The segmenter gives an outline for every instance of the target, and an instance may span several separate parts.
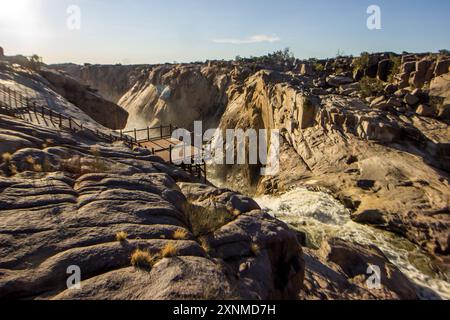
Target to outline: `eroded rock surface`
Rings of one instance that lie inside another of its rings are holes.
[[[144,149],[130,150],[120,143],[113,145],[91,140],[66,132],[59,132],[23,122],[0,114],[2,157],[0,183],[0,298],[109,299],[218,299],[230,298],[253,299],[294,298],[300,293],[304,271],[301,249],[295,236],[286,225],[263,213],[251,199],[233,192],[199,184],[185,172],[164,163]],[[139,270],[131,266],[131,257],[138,248],[156,258],[155,264],[147,270]],[[67,290],[67,282],[69,266],[79,266],[82,279],[82,290]],[[116,240],[119,232],[126,233],[126,239]],[[171,250],[170,256],[163,253],[169,246]]]

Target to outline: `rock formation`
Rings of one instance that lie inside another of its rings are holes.
[[[251,299],[293,299],[298,296],[303,282],[304,266],[296,236],[286,225],[267,215],[249,198],[230,191],[196,183],[193,177],[153,156],[145,149],[130,150],[120,143],[112,145],[68,132],[60,132],[20,121],[0,114],[0,131],[2,156],[0,183],[0,298],[103,299],[221,299],[228,298]],[[154,264],[143,271],[132,266],[131,257],[138,248],[155,258]],[[83,290],[68,290],[66,284],[68,266],[78,266],[81,271]]]
[[[129,113],[128,128],[168,124],[191,129],[193,120],[203,120],[204,129],[218,127],[222,129],[279,129],[282,135],[280,175],[269,178],[260,178],[258,165],[220,167],[220,174],[233,188],[249,194],[282,193],[297,185],[330,192],[351,210],[354,221],[393,232],[419,245],[435,258],[436,265],[448,277],[450,232],[449,141],[449,56],[445,54],[395,54],[391,53],[365,54],[358,57],[338,57],[333,59],[270,63],[272,58],[242,59],[233,62],[215,61],[194,64],[143,66],[55,66],[96,89],[105,97],[119,104]],[[346,269],[345,259],[337,258],[326,250],[316,252],[309,249],[305,251],[307,290],[302,291],[300,297],[335,298],[341,297],[354,298],[359,295],[369,298],[410,298],[414,296],[408,282],[399,275],[384,283],[385,292],[377,297],[363,289],[360,271]],[[209,199],[213,195],[228,203],[230,195],[205,186],[180,184],[179,188],[188,201],[202,208],[199,212],[208,216],[214,211]],[[344,246],[363,260],[390,264],[376,248],[362,248],[355,244],[344,244],[328,240],[330,250],[346,256]],[[319,291],[313,279],[324,270],[316,269],[318,261],[340,271],[338,278],[323,280],[329,283]],[[234,253],[225,246],[215,251],[220,257]],[[224,208],[217,213],[224,222],[231,218]],[[212,248],[222,240],[205,236]],[[190,230],[194,236],[200,236],[203,224]],[[268,289],[270,295],[280,297],[286,294]],[[398,274],[391,266],[386,266],[387,274]],[[251,267],[240,264],[238,269],[243,272]],[[244,208],[256,208],[250,200]]]

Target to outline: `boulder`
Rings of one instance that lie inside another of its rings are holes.
[[[388,59],[384,59],[379,62],[378,67],[377,74],[377,78],[382,81],[386,82],[391,71],[393,66],[393,64],[392,60]]]
[[[416,63],[415,61],[411,62],[413,61],[409,62],[407,62],[402,64],[400,68],[400,73],[404,73],[409,75],[410,74],[415,71],[416,71]]]
[[[417,88],[422,88],[425,83],[426,82],[431,80],[432,73],[431,76],[429,72],[433,64],[433,61],[428,58],[424,58],[416,63],[416,71],[411,73],[411,76],[409,82],[412,85]]]
[[[390,108],[395,106],[394,104],[393,106],[385,96],[381,96],[379,97],[374,99],[371,103],[371,108],[374,108],[382,110],[386,110]]]
[[[340,266],[346,275],[350,278],[354,278],[360,276],[367,276],[368,270],[371,266],[377,266],[381,272],[380,277],[381,285],[396,294],[399,299],[413,300],[418,298],[414,284],[394,265],[388,259],[377,247],[372,245],[364,246],[356,244],[352,244],[342,240],[334,238],[329,240],[327,260],[332,262]]]
[[[384,91],[387,95],[393,94],[398,90],[398,86],[394,84],[389,84],[385,86]]]
[[[436,108],[438,118],[446,121],[450,120],[450,73],[448,73],[435,78],[432,82],[431,81],[429,94],[430,98],[430,105]]]
[[[416,105],[420,102],[420,98],[416,95],[412,93],[407,93],[404,98],[404,102],[408,105],[410,106],[414,106]]]
[[[438,77],[449,72],[450,66],[450,59],[446,59],[444,60],[439,60],[436,65],[434,72],[434,77]]]
[[[349,95],[356,92],[360,90],[360,84],[357,82],[353,83],[339,86],[339,90],[340,94],[345,95]]]
[[[314,74],[313,66],[311,64],[307,64],[305,63],[300,65],[300,74],[303,75],[310,76]]]
[[[416,289],[414,284],[396,267],[388,259],[377,247],[370,245],[359,245],[354,242],[333,238],[323,242],[319,250],[304,249],[304,257],[306,268],[305,284],[300,297],[307,300],[372,300],[417,299]],[[378,267],[380,272],[380,282],[378,288],[371,288],[374,268]]]
[[[329,85],[336,88],[341,86],[344,85],[353,83],[355,81],[351,78],[342,76],[332,75],[326,79],[328,85]]]
[[[416,114],[426,117],[434,117],[437,115],[437,111],[435,107],[427,104],[421,104],[417,107],[416,112]]]
[[[410,78],[410,74],[406,73],[401,73],[395,78],[397,78],[397,82],[398,86],[400,89],[407,88],[409,85]]]

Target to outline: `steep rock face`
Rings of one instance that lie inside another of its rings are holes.
[[[83,84],[95,89],[104,98],[117,104],[120,99],[150,68],[150,66],[140,65],[87,65],[83,66],[74,64],[61,64],[59,65],[52,65],[51,68],[63,71],[76,79]]]
[[[0,298],[94,299],[223,299],[228,298],[251,299],[294,298],[300,293],[304,272],[301,250],[296,238],[286,225],[263,213],[251,199],[233,192],[195,183],[195,179],[183,171],[164,163],[160,158],[152,156],[144,149],[130,150],[120,143],[113,145],[26,123],[0,114],[1,147],[6,145],[0,166]],[[68,269],[76,265],[81,272],[81,290],[67,289]],[[143,270],[132,266],[132,257],[137,249],[147,253],[154,261]],[[205,226],[204,218],[211,222]]]
[[[221,111],[226,104],[226,98],[225,91],[229,81],[226,70],[220,68],[197,65],[183,65],[177,66],[163,65],[152,69],[147,78],[139,81],[117,102],[131,114],[127,126],[129,128],[152,126],[170,123],[175,126],[184,127],[188,123],[190,128],[195,120],[204,120],[206,126],[214,125],[220,119]]]
[[[302,77],[293,78],[273,71],[262,71],[247,79],[244,90],[230,98],[229,105],[221,120],[221,128],[279,129],[283,137],[284,143],[281,149],[281,168],[279,176],[263,179],[258,176],[259,171],[253,170],[251,166],[234,167],[223,174],[240,188],[251,183],[258,192],[273,191],[274,185],[278,191],[288,190],[291,185],[300,183],[329,189],[353,210],[355,221],[372,224],[396,232],[421,245],[432,253],[447,255],[450,232],[448,209],[450,190],[446,163],[450,133],[448,126],[441,122],[416,116],[408,117],[372,108],[357,98],[333,94],[318,96],[311,95],[309,90],[310,80]],[[303,84],[296,87],[295,82]]]
[[[126,120],[127,115],[125,111],[116,105],[114,105],[95,94],[89,91],[86,87],[81,85],[74,80],[61,74],[48,72],[48,76],[56,84],[54,85],[39,73],[33,70],[16,65],[0,63],[0,83],[6,92],[2,92],[1,100],[14,108],[18,108],[23,107],[26,101],[29,105],[43,106],[54,112],[75,120],[84,126],[92,129],[107,130],[105,127],[84,112],[82,108],[92,112],[92,115],[97,117],[98,121],[109,122],[112,124],[116,114],[118,119]],[[32,122],[48,126],[51,124],[39,116],[39,110],[28,115]],[[68,101],[62,94],[66,94],[72,97],[79,102],[88,102],[89,105],[80,104],[80,107]],[[9,101],[8,90],[11,90],[11,101]],[[40,71],[45,74],[47,70],[44,68]],[[17,95],[17,99],[14,99],[14,91]],[[23,101],[20,100],[19,95],[24,97]]]
[[[123,129],[126,125],[128,118],[128,113],[118,105],[106,100],[94,92],[90,91],[89,89],[72,78],[55,71],[44,68],[39,73],[52,84],[53,89],[79,108],[99,123],[104,126],[115,130],[119,129]]]

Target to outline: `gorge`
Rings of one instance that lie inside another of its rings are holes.
[[[119,143],[113,145],[68,133],[61,137],[35,123],[25,125],[5,114],[2,118],[2,153],[8,154],[0,167],[4,174],[0,182],[2,210],[19,210],[16,215],[41,212],[31,221],[44,217],[48,203],[14,204],[10,200],[19,189],[28,191],[31,198],[57,188],[60,201],[52,210],[73,229],[82,229],[82,239],[74,240],[67,231],[55,230],[47,220],[32,237],[38,241],[47,232],[61,241],[25,250],[20,239],[29,233],[32,227],[25,217],[0,222],[2,250],[10,258],[0,263],[0,269],[8,280],[0,283],[1,292],[7,296],[65,298],[144,298],[201,297],[200,288],[211,277],[222,286],[213,287],[206,297],[293,299],[449,299],[450,225],[449,211],[450,115],[450,56],[444,53],[422,54],[365,53],[358,57],[300,60],[281,56],[185,64],[143,65],[48,65],[36,70],[5,64],[0,68],[0,83],[18,89],[29,97],[100,130],[128,130],[165,125],[193,130],[194,121],[202,121],[203,129],[280,130],[280,173],[273,176],[260,176],[261,164],[237,165],[215,165],[208,168],[209,184],[203,185],[184,172],[164,163],[144,149],[133,152]],[[158,251],[165,247],[164,239],[173,239],[184,260],[165,259],[155,264],[150,275],[132,272],[121,252],[132,253],[132,248],[115,244],[101,235],[99,224],[111,234],[126,228],[132,243]],[[85,264],[90,273],[85,285],[90,289],[79,294],[62,289],[46,272],[43,263],[58,271],[77,250],[102,261],[98,268],[86,257]],[[377,265],[382,269],[381,289],[373,291],[366,287],[367,267]],[[69,155],[79,156],[79,171],[66,163]],[[30,261],[33,271],[20,281],[21,270],[28,270],[24,259]],[[178,228],[186,229],[185,239],[177,239],[172,234]],[[41,191],[31,192],[30,179],[35,179]],[[183,279],[182,284],[175,282],[167,269]],[[33,172],[33,166],[42,160],[40,172]],[[164,290],[155,280],[158,276],[163,278]],[[111,210],[115,226],[105,216]],[[148,289],[136,289],[141,282],[148,284]],[[73,218],[63,213],[78,212]],[[32,167],[26,160],[29,155],[33,160]],[[6,243],[19,250],[6,249]],[[194,275],[196,267],[201,269],[198,276]],[[145,216],[152,209],[155,216]],[[13,164],[17,173],[9,172]]]

